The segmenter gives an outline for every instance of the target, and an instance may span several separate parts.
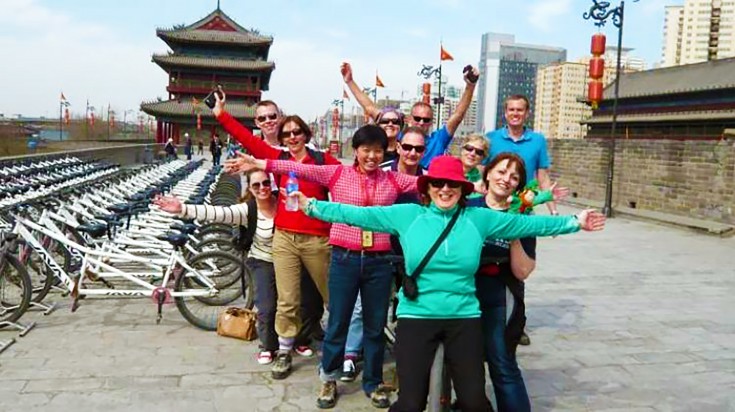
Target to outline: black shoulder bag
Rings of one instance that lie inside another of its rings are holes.
[[[419,275],[433,255],[446,238],[458,219],[459,216],[463,208],[460,206],[454,214],[450,221],[447,225],[434,244],[419,264],[414,270],[410,276],[404,276],[402,284],[402,290],[405,297],[410,300],[415,300],[419,293],[418,287],[416,281]]]

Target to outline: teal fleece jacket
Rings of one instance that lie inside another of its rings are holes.
[[[454,227],[420,274],[417,281],[419,294],[416,300],[411,301],[399,293],[398,318],[423,318],[434,319],[475,318],[480,316],[480,307],[475,295],[475,279],[483,243],[486,238],[511,239],[538,236],[549,236],[577,232],[581,227],[575,216],[536,216],[514,215],[495,211],[491,209],[470,207],[463,209]],[[390,206],[366,207],[312,200],[304,212],[308,215],[331,223],[343,223],[378,232],[386,232],[398,236],[405,255],[406,273],[410,275],[436,241],[450,220],[457,207],[446,212],[434,205],[398,204]]]

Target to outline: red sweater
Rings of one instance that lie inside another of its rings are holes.
[[[242,125],[227,112],[223,112],[217,117],[218,121],[228,133],[234,137],[238,142],[256,158],[261,159],[279,159],[283,150],[271,146],[256,136],[247,128]],[[291,232],[328,237],[331,224],[307,216],[301,211],[293,212],[285,210],[285,197],[279,193],[278,207],[274,222],[276,228]],[[325,189],[318,184],[303,180],[299,180],[299,190],[308,197],[314,197],[321,200],[327,200]],[[328,153],[324,153],[324,163],[330,165],[339,165],[342,163]],[[279,187],[285,187],[288,175],[278,175]],[[305,164],[315,164],[315,160],[308,155],[300,161]],[[297,161],[294,157],[290,155],[290,161]]]

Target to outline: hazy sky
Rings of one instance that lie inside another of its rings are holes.
[[[460,85],[463,65],[479,63],[481,34],[490,31],[515,34],[517,42],[567,48],[569,60],[574,60],[589,53],[589,36],[597,30],[590,21],[583,20],[582,14],[589,9],[593,0],[425,0],[421,1],[293,0],[221,0],[221,9],[245,28],[255,28],[275,38],[268,57],[277,64],[265,97],[275,100],[288,112],[310,119],[328,109],[332,100],[341,96],[343,87],[339,67],[341,60],[352,62],[358,85],[373,86],[376,69],[386,87],[379,90],[379,98],[415,95],[418,86],[423,80],[416,76],[422,64],[438,65],[440,40],[456,60],[444,63],[443,69],[451,84]],[[138,110],[140,102],[166,96],[166,74],[150,60],[153,53],[164,53],[169,49],[155,34],[156,28],[196,22],[216,8],[216,0],[0,0],[0,114],[58,117],[59,92],[63,92],[72,105],[72,114],[84,113],[86,99],[97,108],[111,106],[121,119],[124,110]],[[681,4],[683,0],[642,0],[625,2],[624,46],[636,48],[633,54],[644,58],[649,66],[660,60],[664,5]],[[604,30],[611,46],[615,41],[616,31],[610,23]]]

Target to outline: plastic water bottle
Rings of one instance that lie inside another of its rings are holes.
[[[299,190],[299,184],[295,172],[289,172],[289,176],[286,183],[286,191],[288,195]],[[299,207],[299,201],[297,197],[287,196],[285,210],[288,211],[298,211]]]

